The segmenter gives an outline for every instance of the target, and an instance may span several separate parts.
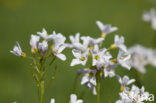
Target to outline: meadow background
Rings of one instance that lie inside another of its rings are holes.
[[[156,0],[0,0],[0,103],[11,103],[14,101],[18,101],[18,103],[38,103],[36,91],[37,91],[30,72],[29,63],[31,63],[27,60],[22,59],[13,55],[9,52],[13,47],[16,41],[20,41],[19,42],[24,52],[30,52],[29,40],[31,34],[36,34],[37,31],[41,31],[44,26],[50,34],[54,30],[62,33],[67,37],[72,34],[79,32],[83,35],[88,35],[94,37],[99,37],[100,32],[95,23],[97,19],[106,24],[111,24],[118,27],[119,29],[118,31],[109,35],[105,43],[107,45],[113,42],[113,36],[116,34],[123,35],[125,38],[125,44],[129,47],[136,44],[140,44],[152,48],[156,48],[156,31],[152,30],[151,25],[142,21],[142,12],[146,10],[149,11],[151,7],[156,9]],[[64,52],[67,56],[67,62],[62,62],[61,60],[57,60],[55,64],[59,66],[56,74],[56,78],[46,94],[46,102],[44,103],[49,103],[50,98],[54,97],[56,99],[56,103],[68,103],[70,94],[72,90],[75,76],[77,71],[81,66],[70,67],[70,63],[73,57],[71,54],[71,50],[65,50]],[[101,103],[112,103],[120,98],[118,94],[120,87],[116,78],[107,78],[102,81],[101,98]],[[145,86],[146,90],[156,95],[156,68],[148,66],[147,73],[143,77],[143,85]],[[87,89],[83,86],[79,85],[77,94],[79,98],[84,98],[84,103],[96,103],[96,96],[93,96],[91,91]],[[129,71],[118,67],[117,71],[122,77],[124,74],[128,75],[132,78],[136,77],[136,71],[133,69]],[[66,41],[69,41],[68,37]],[[50,70],[49,73],[53,73]]]

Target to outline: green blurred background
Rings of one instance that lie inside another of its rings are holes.
[[[30,72],[29,65],[28,61],[15,56],[8,52],[13,48],[16,41],[20,41],[19,42],[22,48],[26,52],[30,52],[29,41],[31,34],[36,34],[37,31],[41,31],[44,26],[50,34],[53,30],[63,33],[67,38],[70,34],[74,34],[79,31],[83,35],[89,35],[93,37],[99,37],[100,32],[95,23],[96,20],[99,20],[106,24],[113,24],[111,25],[116,26],[120,29],[109,36],[105,43],[112,43],[114,34],[117,33],[125,37],[126,45],[129,47],[135,44],[139,44],[153,48],[156,48],[156,43],[154,38],[156,34],[156,31],[151,29],[151,25],[142,21],[141,17],[144,10],[150,10],[150,8],[156,8],[156,0],[0,0],[0,49],[0,103],[11,103],[14,101],[18,101],[18,103],[38,103],[37,95],[36,93],[37,91]],[[63,62],[57,59],[58,68],[56,78],[47,93],[45,97],[46,99],[45,103],[49,103],[50,98],[54,97],[56,99],[56,103],[68,103],[69,99],[69,94],[71,93],[76,73],[76,70],[82,66],[69,67],[71,59],[72,61],[71,51],[66,49],[64,53],[67,55],[67,62]],[[120,87],[116,78],[107,78],[102,81],[101,98],[101,103],[112,103],[119,98],[118,92]],[[143,77],[143,85],[145,86],[146,90],[156,95],[156,68],[148,66],[147,73]],[[83,86],[79,85],[78,92],[77,94],[79,98],[84,98],[84,103],[96,103],[96,96],[93,96],[91,91],[87,89]],[[120,68],[116,71],[122,76],[125,74],[129,75],[132,78],[136,77],[136,72],[133,68],[130,72],[124,69]]]

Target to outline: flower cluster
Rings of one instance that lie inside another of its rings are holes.
[[[142,73],[145,73],[146,71],[145,66],[147,65],[151,65],[155,67],[156,67],[156,50],[154,50],[150,48],[144,47],[140,45],[137,45],[130,47],[128,50],[131,55],[131,59],[130,62],[131,66],[137,70],[138,71]]]
[[[38,35],[33,35],[32,33],[30,40],[31,51],[33,54],[37,54],[38,52],[41,56],[45,56],[46,52],[47,54],[48,49],[48,42],[50,46],[49,48],[50,48],[48,56],[53,55],[64,61],[66,60],[66,57],[63,53],[62,55],[62,51],[66,48],[65,46],[65,42],[66,38],[60,33],[56,33],[54,30],[52,34],[48,35],[47,31],[43,28],[42,32],[37,32]],[[12,53],[17,56],[26,57],[26,55],[22,50],[18,42],[16,42],[16,44],[13,49],[14,50],[10,51]],[[42,40],[40,43],[40,38],[42,38]]]
[[[72,36],[69,37],[71,42],[70,44],[66,44],[67,47],[72,48],[72,52],[75,58],[72,60],[71,65],[72,66],[74,66],[80,64],[87,67],[84,67],[79,70],[78,69],[78,73],[83,74],[83,76],[81,80],[81,84],[84,85],[92,90],[94,95],[98,94],[96,92],[97,80],[98,78],[101,79],[105,77],[113,77],[116,75],[115,72],[115,67],[117,67],[119,65],[129,70],[130,70],[129,60],[131,56],[130,55],[128,52],[127,48],[124,43],[124,38],[123,36],[115,35],[114,39],[114,43],[109,46],[111,47],[105,48],[107,47],[102,47],[102,43],[103,43],[107,35],[117,30],[118,29],[117,27],[113,27],[110,25],[104,25],[102,22],[98,21],[97,20],[97,25],[101,31],[102,33],[100,38],[93,38],[89,36],[80,36],[80,34],[78,33],[74,36],[70,35]],[[115,57],[112,56],[110,52],[112,50],[116,50],[114,49],[118,49],[119,51],[117,56]],[[86,65],[89,64],[89,66]],[[88,62],[91,61],[90,63]]]
[[[128,76],[124,76],[122,80],[122,78],[119,78],[119,82],[121,85],[121,92],[119,93],[120,97],[121,98],[114,103],[144,103],[144,101],[147,101],[149,97],[149,93],[147,92],[145,92],[145,88],[143,86],[140,90],[137,86],[133,85],[132,86],[131,90],[128,86],[129,85],[135,81],[135,79],[131,79],[130,81]]]
[[[9,51],[13,54],[20,57],[27,58],[31,60],[32,60],[31,67],[31,69],[32,75],[35,81],[39,91],[38,91],[40,94],[40,103],[43,103],[44,99],[44,95],[46,91],[45,91],[48,87],[47,83],[48,84],[52,83],[51,82],[55,77],[54,78],[55,74],[57,67],[56,69],[57,65],[54,69],[54,73],[52,76],[52,80],[51,78],[48,82],[45,75],[47,74],[47,72],[51,67],[56,58],[60,59],[60,60],[64,61],[66,60],[66,56],[62,53],[65,48],[66,48],[65,43],[66,37],[61,34],[62,33],[56,33],[54,30],[53,33],[48,35],[47,31],[44,29],[43,28],[42,32],[37,32],[37,35],[33,35],[32,33],[30,40],[31,51],[32,55],[31,56],[25,55],[27,54],[23,52],[18,42],[16,42],[16,44],[13,49],[13,50]]]
[[[131,89],[128,86],[134,82],[135,82],[135,79],[130,79],[127,75],[122,78],[115,72],[116,67],[119,66],[129,70],[131,69],[131,66],[135,68],[140,72],[145,73],[145,66],[148,64],[156,66],[156,54],[155,50],[149,49],[138,45],[128,49],[124,43],[124,37],[116,34],[114,37],[114,42],[108,47],[103,47],[103,43],[106,39],[107,35],[118,30],[118,27],[113,27],[109,24],[105,25],[102,22],[98,21],[96,23],[99,28],[102,34],[97,37],[99,38],[93,38],[89,36],[80,36],[80,33],[76,33],[75,36],[71,35],[69,37],[71,43],[65,43],[66,37],[61,34],[54,31],[50,34],[43,28],[42,32],[37,32],[37,35],[31,35],[30,41],[31,51],[32,55],[30,56],[26,55],[22,50],[18,42],[10,52],[15,55],[20,57],[27,58],[33,61],[31,66],[32,75],[36,82],[39,92],[40,99],[40,103],[44,103],[44,95],[47,89],[47,85],[46,83],[50,81],[46,81],[46,73],[51,66],[55,60],[57,58],[63,61],[66,61],[66,56],[62,53],[65,48],[70,48],[72,53],[74,57],[71,62],[69,66],[83,65],[78,71],[78,76],[82,75],[81,76],[81,84],[92,90],[93,94],[97,96],[97,103],[100,103],[100,84],[101,80],[107,77],[117,77],[118,80],[121,86],[120,100],[116,101],[116,103],[141,103],[149,97],[149,93],[144,91],[144,86],[140,90],[137,86],[133,85]],[[69,103],[83,103],[83,100],[77,100],[77,96],[75,94],[71,94]],[[153,14],[146,13],[144,18],[147,21],[153,20]],[[116,55],[110,54],[116,49],[118,53]],[[55,79],[55,74],[57,67],[56,67],[54,73],[51,80]],[[51,103],[55,103],[55,99],[51,99]],[[150,12],[153,13],[153,11]]]
[[[142,17],[145,22],[150,22],[152,26],[153,30],[156,30],[156,10],[152,8],[149,12],[144,12]]]

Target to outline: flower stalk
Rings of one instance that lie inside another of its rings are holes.
[[[100,78],[101,80],[100,76],[100,72],[97,72],[96,78],[97,86],[96,84],[97,97],[97,103],[100,103]]]

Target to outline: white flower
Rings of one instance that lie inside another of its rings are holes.
[[[10,51],[11,53],[17,56],[24,56],[24,53],[23,53],[21,48],[18,42],[16,42],[16,44],[13,49],[14,50]]]
[[[42,32],[37,32],[37,34],[45,40],[52,40],[53,39],[53,35],[48,35],[47,31],[43,28]]]
[[[84,75],[81,80],[81,85],[82,85],[86,84],[87,86],[87,87],[91,88],[93,86],[91,85],[96,86],[96,80],[95,76],[90,76],[88,73]]]
[[[70,102],[68,103],[83,103],[83,100],[79,99],[76,98],[78,97],[74,94],[71,94],[70,97]]]
[[[129,79],[129,77],[125,75],[123,78],[119,77],[118,79],[120,84],[123,86],[127,86],[133,83],[134,81],[135,83],[135,79]]]
[[[72,44],[80,43],[80,33],[76,33],[75,37],[71,35],[69,37]]]
[[[56,45],[61,45],[65,43],[66,37],[61,34],[62,33],[56,33],[54,30],[52,35],[53,37],[53,43]]]
[[[66,39],[61,33],[55,34],[57,33],[53,32],[53,44],[51,48],[52,50],[52,52],[55,56],[64,61],[66,60],[66,56],[65,55],[61,53],[66,47],[65,47],[64,43]]]
[[[75,58],[76,56],[76,59],[73,59],[70,65],[71,66],[77,65],[80,64],[85,65],[88,59],[88,57],[89,49],[87,49],[83,54],[83,52],[79,50],[73,49],[72,52]]]
[[[116,47],[125,52],[127,52],[127,49],[125,45],[124,44],[124,37],[123,36],[119,37],[118,35],[115,35],[114,41],[114,45],[112,45],[112,49],[113,47],[116,48]]]
[[[83,40],[83,46],[86,48],[90,47],[88,48],[93,49],[95,45],[98,45],[100,43],[105,39],[103,38],[99,38],[95,39],[90,37],[91,36],[83,36],[82,35],[81,40]]]
[[[152,8],[150,11],[151,12],[144,12],[142,17],[144,21],[149,22],[156,16],[156,12],[155,9]]]
[[[119,29],[117,27],[113,27],[109,24],[105,25],[101,22],[100,21],[96,21],[97,26],[98,26],[101,31],[103,36],[105,37],[106,35],[115,31]]]
[[[48,48],[48,44],[47,41],[44,40],[42,43],[39,43],[38,48],[38,49],[42,51],[43,54],[45,54],[45,52],[46,52]]]
[[[111,78],[115,76],[115,72],[114,69],[117,65],[113,63],[110,61],[109,61],[105,64],[104,69],[104,76],[107,77],[109,76]]]
[[[88,72],[85,73],[81,80],[81,85],[84,85],[91,89],[94,95],[96,95],[97,94],[96,89],[96,80],[95,73],[96,75],[96,70],[94,70],[88,69]]]
[[[144,87],[143,86],[140,90],[137,86],[133,85],[130,91],[129,90],[125,91],[124,90],[121,94],[120,92],[121,101],[120,99],[118,102],[115,103],[144,103],[144,101],[148,99],[149,95],[149,93],[144,91]],[[128,102],[123,102],[126,101]]]
[[[92,49],[91,51],[93,59],[92,61],[93,61],[92,65],[95,66],[96,65],[99,70],[104,64],[105,66],[106,62],[108,62],[110,58],[112,58],[111,54],[108,52],[107,53],[107,49],[103,48],[104,49],[99,49],[97,45],[96,45],[93,51]]]
[[[65,45],[66,47],[71,48],[77,49],[82,51],[86,51],[84,50],[88,47],[86,46],[84,46],[80,41],[80,33],[76,33],[75,36],[71,35],[70,34],[69,38],[71,42],[71,44],[67,43]]]
[[[39,42],[40,38],[40,37],[35,35],[31,35],[30,44],[32,48],[32,53],[36,52],[34,51],[37,50],[37,43]]]
[[[117,58],[117,62],[123,67],[129,70],[130,70],[131,67],[130,62],[131,55],[129,53],[119,50],[119,52]]]
[[[71,42],[71,44],[66,44],[66,47],[72,48],[81,49],[82,48],[82,44],[80,42],[80,33],[76,33],[75,36],[71,35],[70,34],[69,38]]]
[[[129,51],[131,55],[131,59],[130,62],[131,66],[135,68],[137,70],[142,73],[145,73],[146,71],[145,66],[149,64],[150,65],[154,66],[155,68],[156,64],[156,51],[152,49],[145,47],[144,47],[140,45],[136,45],[132,47],[127,50]]]
[[[115,72],[114,69],[104,69],[104,76],[107,77],[108,77],[108,76],[112,78],[113,77],[115,76]]]
[[[50,102],[51,103],[55,103],[55,99],[52,98]]]
[[[133,83],[134,81],[135,83],[135,79],[129,79],[129,77],[125,75],[122,79],[119,75],[118,77],[117,75],[119,83],[121,84],[121,89],[120,87],[121,91],[123,91],[128,87],[125,87]]]
[[[152,25],[153,30],[156,30],[156,10],[152,8],[150,11],[151,12],[144,12],[142,17],[145,22],[150,22]]]

